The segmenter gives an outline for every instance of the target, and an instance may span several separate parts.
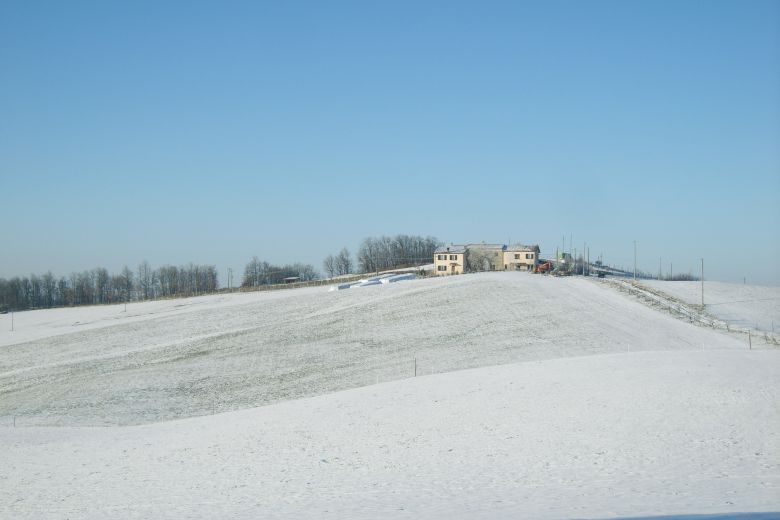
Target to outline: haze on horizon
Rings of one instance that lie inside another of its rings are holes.
[[[321,270],[323,258],[346,246],[354,253],[363,237],[402,233],[434,236],[444,242],[537,242],[548,255],[566,239],[615,265],[633,266],[633,241],[637,242],[639,269],[655,274],[659,267],[696,274],[704,256],[706,279],[780,286],[780,2],[665,3],[641,2],[447,4],[403,2],[379,6],[348,2],[283,4],[138,3],[128,4],[3,2],[0,18],[0,278],[50,271],[60,275],[101,266],[113,271],[147,260],[152,264],[209,263],[239,274],[252,255],[273,262],[307,262]]]

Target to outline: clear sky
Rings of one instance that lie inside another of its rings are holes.
[[[399,233],[433,235],[446,242],[538,242],[544,252],[553,252],[564,236],[615,264],[633,265],[633,240],[638,242],[639,268],[657,273],[660,256],[665,270],[696,271],[703,255],[708,278],[780,285],[780,2],[452,2],[6,2],[0,3],[0,277],[52,271],[60,275],[101,265],[113,271],[146,259],[154,265],[199,262],[240,271],[253,254],[273,262],[307,261],[319,269],[324,256],[346,246],[354,250],[365,236]]]

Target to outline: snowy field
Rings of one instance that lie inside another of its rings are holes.
[[[419,375],[514,362],[603,353],[654,350],[745,348],[743,339],[690,325],[655,311],[615,291],[585,279],[543,277],[525,273],[489,273],[478,275],[416,280],[335,292],[314,288],[217,296],[133,304],[124,313],[123,305],[17,313],[14,332],[0,332],[0,424],[11,424],[15,415],[18,425],[96,426],[140,424],[241,409],[414,376],[415,358]]]
[[[16,312],[13,316],[13,333],[10,314],[0,315],[0,346],[20,343],[77,332],[82,332],[100,328],[146,321],[151,319],[173,317],[197,311],[208,311],[260,301],[267,302],[290,296],[286,290],[263,292],[240,292],[152,301],[125,304],[58,308],[43,310]],[[294,294],[299,297],[302,293],[322,292],[323,288],[295,289]]]
[[[0,320],[0,518],[596,518],[715,515],[754,520],[780,517],[780,350],[757,344],[749,351],[744,336],[693,325],[650,307],[596,279],[546,277],[524,273],[485,274],[416,280],[329,293],[327,287],[213,296],[119,306],[34,311],[16,314],[14,333]]]
[[[748,285],[705,281],[704,292],[706,312],[737,327],[766,332],[780,332],[780,287]],[[701,301],[701,282],[679,282],[648,280],[641,283],[649,287],[663,292],[687,304],[699,305]]]
[[[236,412],[142,426],[95,428],[0,428],[3,463],[0,467],[0,517],[45,519],[166,518],[431,518],[605,518],[691,514],[702,515],[729,514],[721,518],[768,519],[780,515],[779,377],[780,357],[774,351],[702,350],[638,352],[537,361],[420,377]]]

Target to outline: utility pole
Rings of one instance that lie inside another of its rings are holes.
[[[634,247],[634,275],[633,277],[635,282],[637,277],[636,262],[636,242],[635,240],[633,241]]]
[[[704,306],[704,262],[702,257],[701,262],[701,304],[703,308]]]

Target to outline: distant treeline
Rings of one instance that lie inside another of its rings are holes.
[[[26,277],[0,278],[0,312],[67,306],[106,304],[153,299],[163,297],[189,296],[214,292],[219,289],[216,266],[191,264],[183,266],[167,265],[154,269],[144,260],[135,271],[126,266],[116,275],[101,267],[60,277],[50,273]],[[441,244],[435,237],[398,235],[365,238],[360,245],[357,256],[357,266],[361,273],[431,263],[434,251]],[[245,267],[241,286],[247,288],[284,283],[286,278],[297,278],[303,282],[318,279],[319,274],[312,265],[299,263],[276,265],[253,257]],[[323,264],[329,276],[352,273],[355,265],[348,250],[344,248],[335,257],[330,255]]]
[[[365,238],[360,245],[357,255],[357,267],[360,273],[368,273],[376,271],[415,266],[432,263],[435,250],[442,245],[435,237],[428,237],[404,235],[398,235],[391,237],[386,236]],[[331,277],[350,274],[354,272],[355,265],[348,248],[343,248],[337,255],[328,255],[323,262],[323,268],[327,276]]]
[[[659,278],[656,276],[659,280],[670,281],[700,281],[700,277],[696,277],[690,273],[677,273],[670,275],[663,275]]]
[[[434,237],[430,237],[402,235],[397,235],[393,237],[384,236],[377,238],[367,238],[362,241],[357,254],[358,267],[363,273],[367,272],[432,263],[434,251],[442,244]]]
[[[151,299],[160,297],[187,296],[217,291],[218,287],[216,266],[210,265],[163,266],[154,270],[145,260],[138,267],[136,272],[125,266],[119,274],[110,274],[106,268],[98,268],[57,278],[50,271],[44,274],[27,277],[0,278],[0,311],[83,305],[104,304]]]
[[[312,265],[299,263],[280,265],[276,265],[260,260],[255,255],[245,267],[241,285],[246,288],[285,283],[285,278],[297,277],[302,281],[308,281],[316,279],[320,276]]]

